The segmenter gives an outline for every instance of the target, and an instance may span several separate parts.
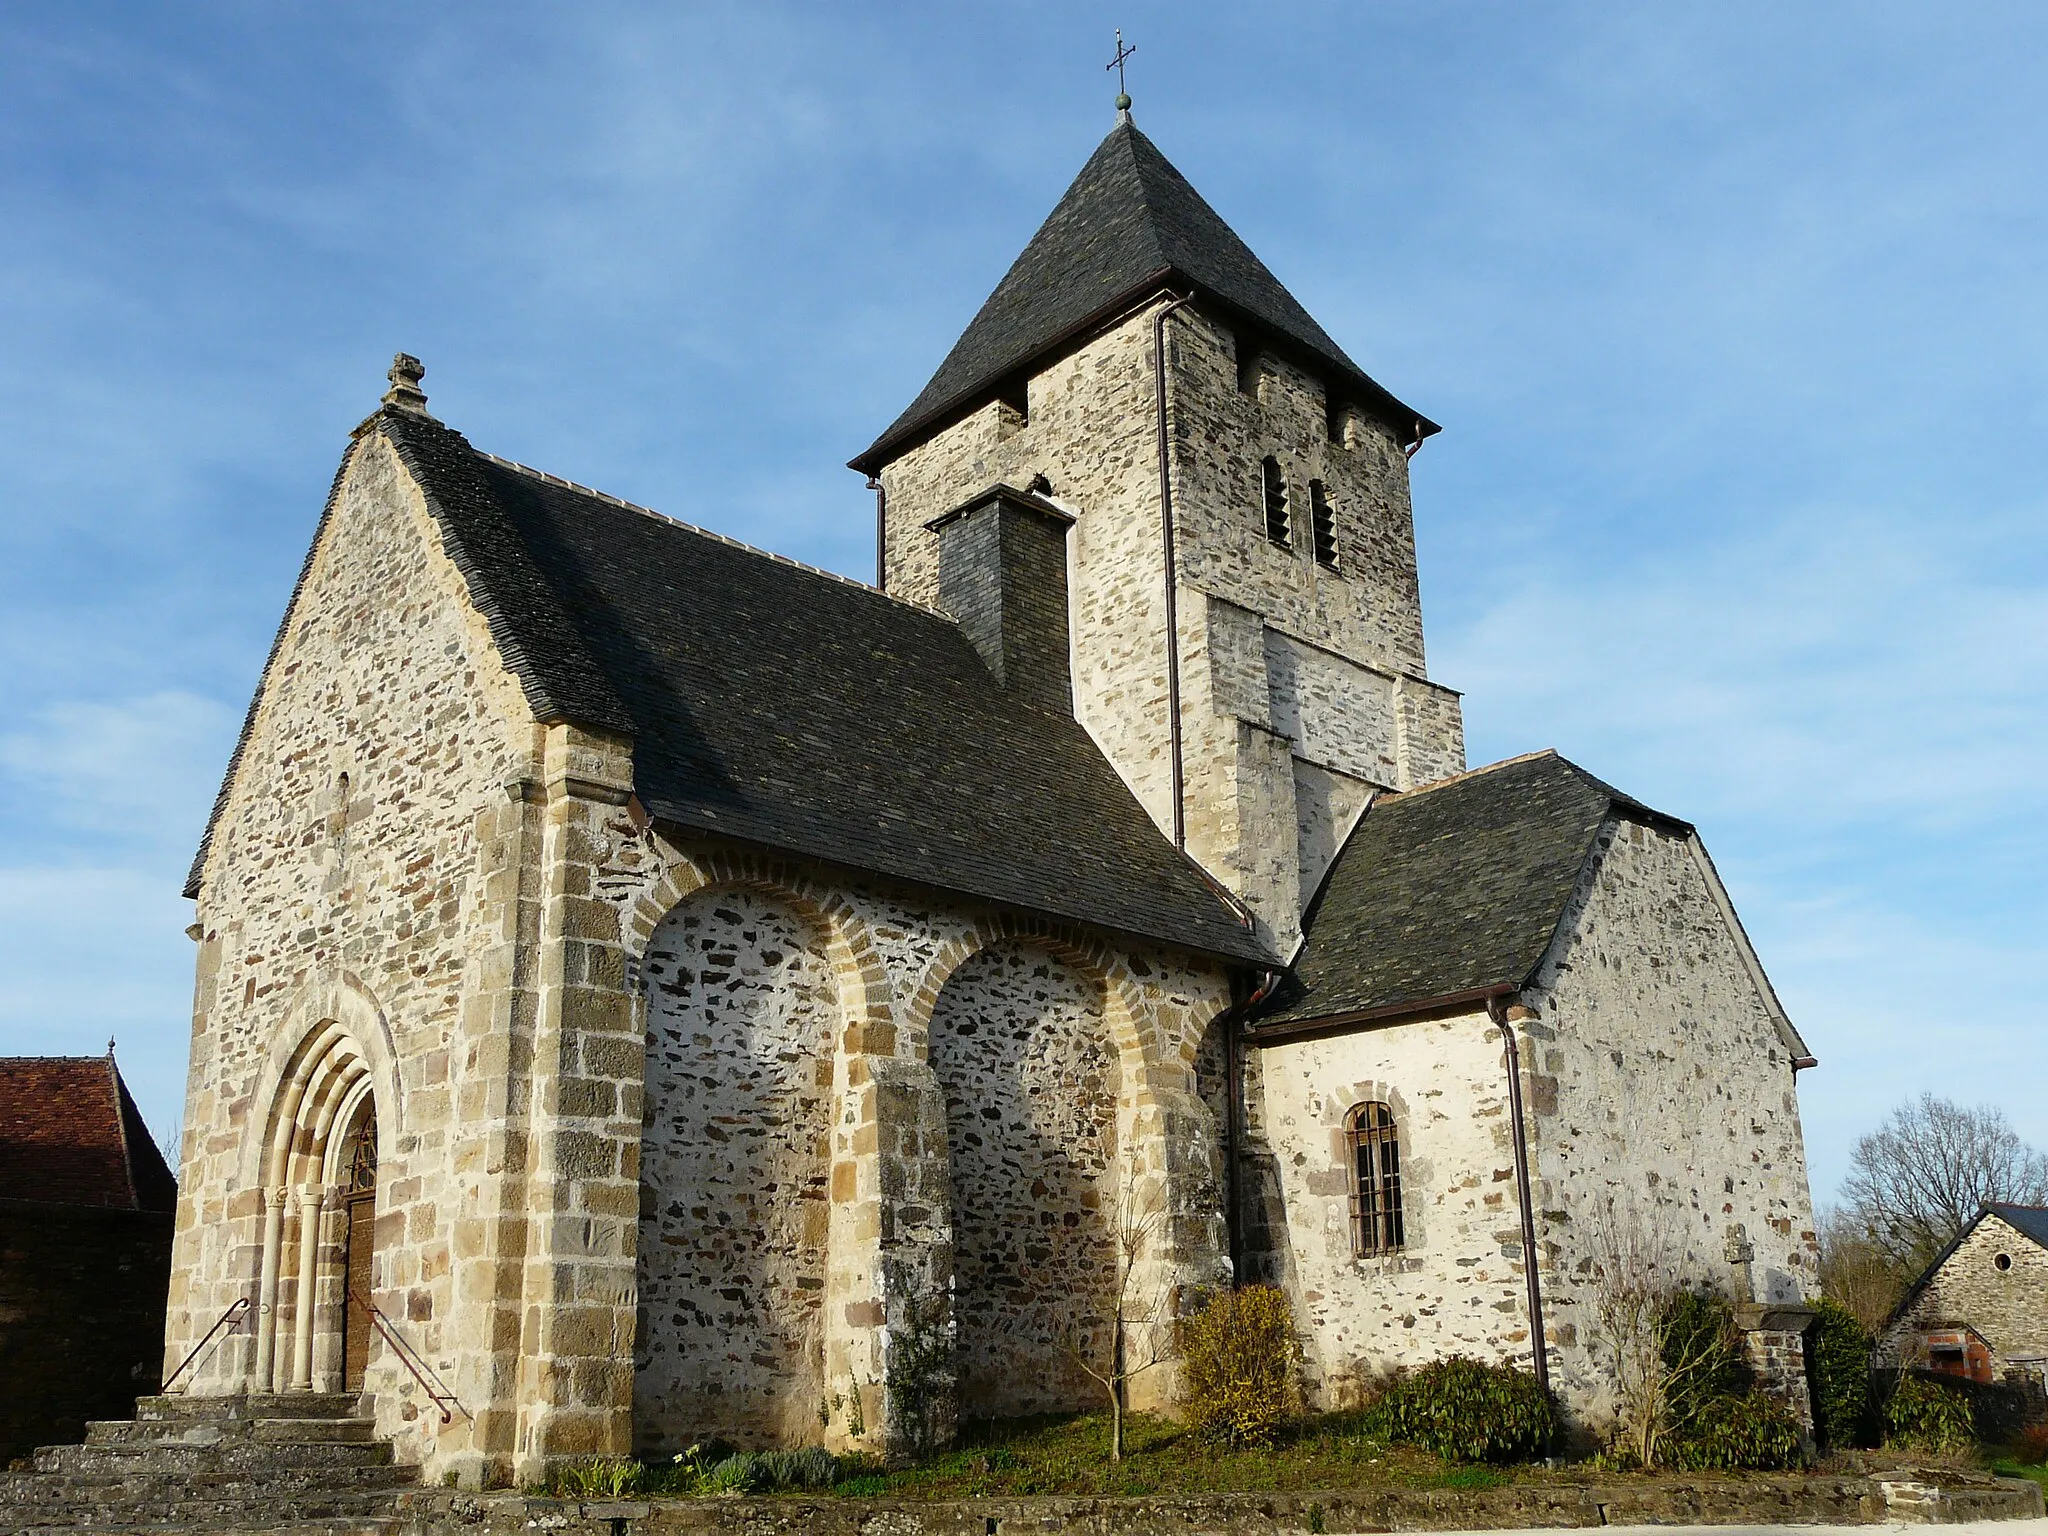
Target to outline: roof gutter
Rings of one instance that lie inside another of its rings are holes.
[[[1539,1387],[1547,1396],[1550,1389],[1546,1339],[1539,1273],[1539,1252],[1536,1241],[1518,1041],[1506,1007],[1499,996],[1487,1001],[1487,1012],[1502,1036],[1509,1100],[1514,1161],[1518,1193],[1523,1264],[1533,1373]]]
[[[1165,646],[1172,842],[1185,853],[1186,845],[1180,663],[1177,618],[1177,578],[1172,497],[1166,363],[1164,353],[1165,320],[1192,300],[1192,292],[1171,298],[1152,316],[1156,429],[1164,599]]]
[[[1508,983],[1493,983],[1485,986],[1426,998],[1270,1026],[1247,1032],[1247,1041],[1258,1046],[1343,1033],[1412,1016],[1476,1003],[1490,1005],[1494,1000],[1514,994],[1518,988]]]
[[[1224,1029],[1226,1057],[1226,1231],[1233,1286],[1242,1286],[1245,1282],[1242,1231],[1242,1147],[1244,1130],[1242,1024],[1276,989],[1284,973],[1269,969],[1253,991],[1227,1009],[1221,1021]]]

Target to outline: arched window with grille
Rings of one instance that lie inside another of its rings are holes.
[[[1346,1117],[1346,1139],[1351,1159],[1350,1202],[1355,1256],[1362,1258],[1383,1257],[1400,1252],[1405,1240],[1397,1123],[1389,1105],[1373,1101],[1356,1105]]]

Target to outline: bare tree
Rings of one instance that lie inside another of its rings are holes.
[[[1166,1297],[1162,1287],[1144,1285],[1139,1264],[1164,1215],[1156,1198],[1141,1204],[1137,1199],[1135,1170],[1126,1165],[1123,1190],[1112,1232],[1115,1268],[1109,1286],[1099,1294],[1094,1322],[1107,1325],[1107,1352],[1090,1348],[1086,1329],[1070,1344],[1070,1352],[1081,1370],[1107,1393],[1111,1415],[1111,1461],[1122,1461],[1127,1383],[1167,1359]]]
[[[1822,1295],[1849,1311],[1864,1328],[1873,1332],[1880,1329],[1903,1293],[1905,1280],[1893,1260],[1876,1244],[1856,1217],[1841,1207],[1817,1210],[1816,1231],[1819,1250],[1819,1282]]]
[[[1631,1200],[1613,1201],[1596,1215],[1593,1231],[1597,1272],[1593,1289],[1593,1332],[1613,1371],[1615,1394],[1614,1442],[1644,1468],[1654,1467],[1677,1406],[1696,1393],[1725,1357],[1726,1341],[1706,1330],[1674,1331],[1670,1323],[1684,1290],[1683,1249],[1673,1230],[1670,1212],[1660,1205],[1645,1211]]]
[[[1877,1130],[1858,1140],[1843,1191],[1843,1211],[1901,1276],[1911,1277],[1933,1259],[1990,1202],[2048,1204],[2048,1158],[2025,1143],[1996,1106],[1963,1107],[1925,1092],[1918,1099],[1899,1106]]]

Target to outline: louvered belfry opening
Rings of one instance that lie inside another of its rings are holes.
[[[1334,517],[1325,486],[1321,480],[1312,480],[1309,487],[1314,557],[1318,564],[1331,569],[1337,566],[1338,560]]]
[[[1361,1258],[1384,1257],[1401,1251],[1405,1237],[1402,1204],[1400,1157],[1396,1119],[1387,1103],[1373,1101],[1356,1106],[1347,1117],[1347,1135],[1351,1156],[1351,1209],[1355,1254]]]
[[[1268,456],[1262,462],[1262,479],[1266,534],[1271,542],[1284,547],[1291,547],[1292,541],[1285,476],[1276,458]]]

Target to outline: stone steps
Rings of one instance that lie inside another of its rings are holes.
[[[86,1447],[157,1445],[219,1445],[236,1441],[264,1443],[372,1443],[375,1439],[375,1420],[366,1418],[297,1418],[217,1420],[97,1421],[87,1424]]]
[[[414,1469],[395,1464],[390,1443],[379,1440],[364,1401],[353,1394],[300,1394],[227,1398],[145,1397],[133,1421],[91,1423],[84,1444],[39,1448],[34,1472],[0,1476],[0,1532],[119,1533],[129,1536],[206,1532],[206,1536],[374,1536],[395,1529],[391,1513],[397,1495],[416,1484]]]

